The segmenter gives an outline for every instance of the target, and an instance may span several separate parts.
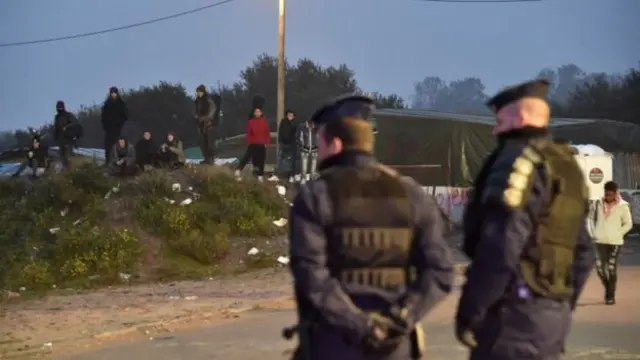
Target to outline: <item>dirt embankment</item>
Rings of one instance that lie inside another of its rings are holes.
[[[78,351],[90,346],[96,346],[103,342],[120,338],[150,337],[163,332],[172,331],[183,326],[198,326],[239,316],[241,312],[258,308],[287,308],[293,306],[290,276],[284,269],[276,269],[226,278],[197,281],[188,281],[165,284],[156,284],[109,288],[89,293],[68,294],[52,295],[42,299],[26,301],[15,301],[0,305],[0,360],[53,353],[57,355]]]

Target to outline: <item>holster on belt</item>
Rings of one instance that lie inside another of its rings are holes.
[[[425,348],[424,331],[421,324],[417,323],[410,335],[410,345],[411,359],[417,360],[422,359],[425,352]]]
[[[311,336],[310,334],[312,330],[312,324],[303,322],[283,330],[283,337],[288,340],[292,339],[297,333],[298,339],[298,344],[293,353],[291,359],[294,360],[307,360],[311,359],[311,348],[310,346],[311,342],[310,338]]]

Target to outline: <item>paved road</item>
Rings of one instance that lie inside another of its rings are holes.
[[[264,311],[246,315],[232,322],[194,331],[179,333],[129,344],[120,344],[64,360],[112,360],[135,359],[172,360],[179,359],[199,360],[212,359],[257,360],[287,359],[283,353],[294,345],[280,338],[280,329],[294,323],[294,313],[290,311]],[[594,274],[590,280],[581,300],[581,305],[575,315],[573,328],[567,347],[567,359],[597,360],[602,359],[640,359],[640,289],[637,284],[640,278],[639,255],[635,252],[623,254],[623,263],[628,265],[621,268],[618,301],[616,306],[602,306],[602,288]],[[457,299],[452,295],[424,321],[427,337],[427,359],[442,360],[466,360],[466,351],[453,339],[451,322]]]

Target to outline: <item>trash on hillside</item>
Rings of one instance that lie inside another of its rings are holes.
[[[73,222],[73,226],[76,226],[81,223],[82,219],[77,219],[77,220]]]
[[[254,247],[250,249],[247,254],[250,255],[255,255],[259,253],[259,250],[256,248]]]
[[[48,342],[43,344],[43,348],[48,349],[46,348],[51,348],[53,344],[51,343],[53,342]]]
[[[290,261],[289,257],[283,256],[279,256],[277,260],[278,262],[284,265],[287,265]]]
[[[277,181],[280,179],[275,175],[270,176],[267,180],[273,182]]]
[[[287,225],[288,221],[286,218],[281,218],[278,220],[273,221],[273,224],[279,227],[285,227],[283,226]]]
[[[181,184],[177,183],[173,183],[175,184],[172,184],[172,191],[176,192],[180,192],[181,190]]]
[[[104,199],[109,199],[111,195],[111,191],[110,191],[105,194]]]
[[[111,190],[111,192],[115,194],[116,193],[118,193],[120,189],[119,188],[118,186],[114,186]]]
[[[286,187],[281,185],[277,185],[276,188],[280,196],[285,196],[287,191]]]
[[[64,209],[60,211],[60,215],[64,217],[65,216],[68,214],[69,210],[66,206]]]
[[[55,234],[59,232],[60,230],[60,228],[58,227],[54,227],[56,228],[50,228],[49,231],[51,234]]]
[[[193,199],[189,198],[184,199],[181,203],[180,201],[180,204],[181,206],[185,206],[190,204],[193,203]]]
[[[175,202],[175,200],[167,198],[166,196],[164,199],[164,200],[169,203],[172,204],[176,203]]]
[[[124,273],[120,273],[119,276],[122,282],[123,281],[128,281],[131,277],[131,275],[129,274]]]
[[[184,297],[184,300],[197,300],[198,298],[198,296],[188,296]]]
[[[19,291],[22,292],[26,291],[26,287],[21,287],[20,286]]]

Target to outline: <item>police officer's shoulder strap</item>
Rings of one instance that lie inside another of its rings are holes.
[[[522,208],[530,197],[535,174],[539,166],[543,165],[544,161],[542,154],[533,146],[527,145],[519,148],[507,147],[497,156],[487,177],[485,187],[481,199],[481,203],[489,203],[502,204],[508,209],[514,210]]]

